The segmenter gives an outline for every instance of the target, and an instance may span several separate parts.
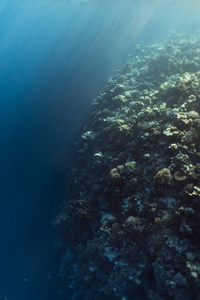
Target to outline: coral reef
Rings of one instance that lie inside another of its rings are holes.
[[[53,223],[62,230],[64,254],[60,272],[63,290],[67,294],[66,299],[117,299],[126,300],[133,299],[180,300],[199,299],[200,289],[200,128],[200,37],[175,35],[167,38],[164,42],[145,47],[138,45],[126,64],[110,79],[104,89],[94,101],[92,110],[83,130],[83,134],[77,144],[77,152],[71,172],[68,193],[70,201]]]

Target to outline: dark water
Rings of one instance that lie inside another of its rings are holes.
[[[195,29],[198,19],[198,15],[185,25],[185,8],[175,4],[172,12],[168,4],[164,7],[166,16],[165,21],[159,11],[160,3],[150,6],[148,0],[139,6],[130,1],[90,1],[84,4],[74,5],[71,1],[45,0],[36,1],[30,0],[2,0],[0,4],[0,170],[0,283],[0,297],[8,297],[8,300],[17,299],[62,299],[58,294],[58,268],[60,261],[54,249],[56,237],[52,223],[61,203],[65,202],[66,173],[70,162],[74,142],[82,122],[87,115],[92,99],[96,97],[110,75],[125,61],[126,57],[138,42],[150,43],[162,38],[167,34],[170,29],[188,32]],[[143,18],[136,17],[141,11]],[[180,14],[179,20],[177,20],[177,9]],[[191,11],[186,17],[190,18]]]

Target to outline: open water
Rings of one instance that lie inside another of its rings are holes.
[[[138,43],[151,44],[163,39],[166,35],[173,31],[189,34],[200,29],[199,6],[197,1],[178,1],[90,0],[86,1],[54,0],[1,0],[0,5],[0,171],[0,296],[12,300],[44,299],[53,300],[62,298],[58,292],[59,288],[58,268],[61,261],[55,249],[57,236],[52,225],[52,221],[59,210],[60,205],[65,201],[66,176],[73,151],[76,138],[79,134],[79,128],[87,117],[92,99],[96,97],[107,80],[124,61]]]

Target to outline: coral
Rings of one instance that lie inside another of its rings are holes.
[[[92,110],[77,144],[77,153],[69,179],[68,196],[70,200],[62,213],[53,222],[63,231],[63,260],[60,271],[63,287],[67,299],[73,300],[86,299],[124,299],[129,300],[133,299],[156,300],[181,299],[185,300],[198,299],[200,292],[200,219],[199,215],[200,201],[200,144],[200,62],[199,58],[200,38],[196,36],[169,36],[166,41],[145,47],[138,45],[128,61],[108,82],[97,98],[93,100]]]
[[[172,182],[172,176],[170,170],[167,168],[163,168],[162,170],[158,171],[154,178],[156,181],[158,183],[162,185],[170,185]]]

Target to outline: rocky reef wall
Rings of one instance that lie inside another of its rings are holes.
[[[77,152],[70,177],[68,192],[70,201],[53,222],[63,233],[64,254],[60,272],[63,288],[66,294],[66,299],[121,299],[125,300],[138,299],[155,299],[160,300],[171,299],[182,300],[200,299],[200,218],[200,36],[173,35],[168,37],[164,42],[145,47],[138,45],[126,64],[110,79],[104,89],[93,102],[90,115],[84,126],[82,135],[77,144]]]

